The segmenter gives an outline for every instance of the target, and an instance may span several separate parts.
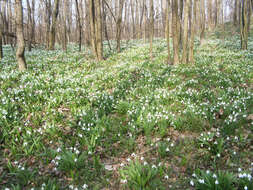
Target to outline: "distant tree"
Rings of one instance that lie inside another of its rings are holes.
[[[52,20],[50,31],[49,40],[49,50],[54,50],[55,46],[55,42],[56,30],[56,24],[59,11],[59,0],[55,0],[54,3],[54,7],[53,11]]]
[[[191,33],[190,31],[191,35],[189,45],[189,61],[190,63],[194,63],[194,44],[195,32],[195,28],[197,17],[197,1],[199,0],[191,0],[193,1],[193,5],[190,8],[193,6],[193,13],[192,20],[191,29]]]
[[[179,62],[179,38],[180,34],[179,32],[180,28],[180,24],[178,12],[178,0],[172,0],[172,27],[173,43],[173,64],[178,64]]]
[[[183,50],[182,59],[182,63],[187,63],[188,61],[188,34],[189,18],[189,12],[190,0],[185,0],[184,7],[184,19],[183,36]]]
[[[78,33],[79,37],[79,43],[78,41],[79,45],[79,51],[81,51],[82,43],[82,29],[81,18],[80,13],[78,0],[75,0],[75,4],[76,8],[77,16],[76,15],[77,19],[78,32],[79,34]]]
[[[27,68],[25,59],[24,55],[25,49],[25,44],[23,28],[23,13],[22,0],[15,0],[15,16],[16,30],[17,44],[16,57],[18,64],[19,69],[20,71],[24,71]]]
[[[205,6],[205,0],[200,0],[200,8],[201,12],[200,17],[202,18],[199,18],[200,22],[200,44],[203,44],[204,37],[206,25],[206,21]]]
[[[166,20],[165,30],[167,43],[168,59],[167,60],[168,64],[172,64],[171,60],[170,47],[170,17],[169,19],[170,15],[170,0],[167,0],[166,3],[166,10],[165,14]]]
[[[115,2],[119,1],[118,2],[118,10],[116,18],[116,36],[117,48],[116,48],[118,53],[119,51],[120,53],[121,48],[120,45],[121,47],[120,43],[121,41],[122,25],[121,27],[122,19],[122,14],[125,0],[116,0]]]
[[[149,34],[150,32],[149,40],[150,38],[150,59],[152,62],[153,58],[153,46],[154,30],[154,5],[153,0],[150,0],[150,26],[149,30],[150,28]]]

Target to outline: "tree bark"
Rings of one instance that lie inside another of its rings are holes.
[[[116,37],[117,47],[116,47],[118,54],[121,50],[121,44],[120,46],[121,40],[121,33],[122,29],[121,25],[122,21],[122,14],[125,0],[117,0],[119,1],[118,4],[119,5],[118,10],[117,18],[116,27]]]
[[[79,8],[78,0],[75,0],[76,9],[77,15],[78,30],[79,32],[79,43],[78,41],[79,45],[79,52],[81,52],[82,44],[82,29],[81,20]]]
[[[189,17],[189,6],[190,2],[189,0],[185,0],[184,7],[184,21],[183,38],[183,50],[182,59],[182,63],[187,63],[188,61],[188,31],[189,19],[188,21]]]
[[[240,6],[241,12],[241,18],[240,25],[241,41],[241,49],[246,50],[248,47],[248,41],[249,29],[251,13],[251,4],[250,0],[242,0],[241,3],[241,8]]]
[[[55,48],[55,44],[56,28],[56,24],[59,11],[59,0],[55,0],[54,5],[53,15],[52,18],[52,22],[50,30],[49,41],[49,50],[54,50]]]
[[[192,0],[194,1],[193,4],[193,14],[192,19],[191,34],[190,40],[189,55],[189,61],[190,63],[194,63],[194,46],[195,30],[196,20],[197,16],[196,11],[197,13],[196,9],[197,11],[196,5],[197,7],[197,1],[199,0]]]
[[[181,23],[179,23],[178,6],[178,0],[172,0],[172,26],[173,42],[173,64],[179,64],[179,34],[178,36],[179,28],[181,26],[177,26]]]
[[[23,13],[22,0],[15,0],[15,15],[16,27],[17,45],[16,57],[18,64],[19,70],[22,71],[26,70],[27,66],[26,65],[25,57],[24,56],[25,48],[25,44],[23,28]]]
[[[204,44],[203,43],[205,31],[205,24],[206,20],[205,11],[205,0],[200,0],[200,5],[201,13],[200,17],[201,15],[200,21],[201,19],[200,34],[200,45]]]
[[[170,0],[167,0],[166,3],[165,19],[166,23],[165,31],[167,42],[167,49],[168,55],[167,62],[168,64],[172,64],[171,60],[170,47],[170,27],[169,29],[170,23],[169,17],[170,13]]]
[[[153,0],[150,0],[150,60],[153,61],[153,46],[154,30],[154,7]]]

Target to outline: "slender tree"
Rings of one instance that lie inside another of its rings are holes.
[[[79,37],[79,51],[81,51],[82,45],[82,29],[81,18],[79,9],[79,5],[78,0],[75,0],[76,9],[77,15],[77,23],[79,34],[78,33]]]
[[[240,26],[241,42],[241,47],[244,51],[245,50],[248,48],[248,39],[249,29],[251,13],[251,1],[249,0],[241,0],[241,8],[240,6],[241,12],[241,17]]]
[[[182,61],[183,63],[187,63],[188,61],[188,33],[189,19],[188,21],[189,17],[189,10],[190,0],[185,0],[184,7],[184,20],[183,37],[183,48]]]
[[[153,46],[154,30],[154,5],[153,0],[150,0],[150,38],[149,36],[150,42],[150,58],[152,62],[153,60]]]
[[[117,46],[116,48],[118,53],[119,53],[121,49],[120,45],[121,41],[121,37],[122,27],[121,25],[122,21],[122,14],[125,0],[118,0],[118,7],[119,5],[118,10],[117,16],[116,27],[116,38]]]
[[[197,14],[197,1],[199,0],[192,0],[193,2],[193,13],[192,20],[191,31],[191,35],[189,45],[189,61],[190,63],[194,63],[194,41],[195,33],[195,29]]]
[[[166,23],[165,28],[167,29],[165,29],[167,44],[168,58],[167,60],[168,64],[172,64],[170,50],[170,17],[169,19],[170,15],[170,0],[167,0],[166,3],[166,13],[165,11]]]
[[[24,55],[25,49],[25,44],[23,28],[23,13],[22,0],[15,0],[15,16],[16,30],[17,44],[16,57],[18,64],[18,66],[20,71],[23,71],[27,68],[26,63]]]
[[[56,29],[56,24],[59,11],[59,0],[55,0],[54,3],[54,8],[52,17],[52,21],[50,30],[49,41],[49,50],[54,50],[55,46]]]
[[[172,0],[172,26],[173,42],[173,64],[178,64],[179,62],[179,35],[180,35],[179,33],[180,27],[178,11],[178,0]]]

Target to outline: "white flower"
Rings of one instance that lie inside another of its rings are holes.
[[[144,165],[144,166],[148,164],[145,160]]]
[[[166,151],[167,152],[171,151],[170,150],[167,146]]]
[[[136,157],[136,154],[134,153],[131,154],[132,157]]]
[[[76,159],[75,157],[74,162],[77,162],[77,158]]]
[[[61,148],[57,148],[57,152],[60,152],[61,150]]]
[[[85,183],[82,187],[83,189],[87,189],[88,187],[87,183],[86,185]]]
[[[70,190],[71,189],[74,189],[74,186],[73,185],[69,185]]]
[[[248,190],[248,187],[246,186],[244,186],[244,190]]]
[[[143,157],[140,158],[142,162],[144,159],[144,157]]]
[[[78,190],[77,186],[75,189],[74,187],[74,190]]]
[[[236,136],[233,138],[236,140],[238,140],[238,137]]]
[[[9,188],[5,188],[5,190],[11,190]]]
[[[205,184],[204,179],[199,179],[198,182],[202,184],[204,184],[204,182]]]
[[[241,172],[242,171],[241,168],[238,168],[238,172]]]
[[[124,165],[124,163],[121,163],[120,166],[123,167]]]
[[[192,179],[190,182],[191,187],[192,186],[194,186],[194,183]]]
[[[217,178],[216,174],[213,174],[213,178]]]
[[[156,165],[151,165],[153,166],[151,167],[156,169],[157,168]]]
[[[129,158],[125,159],[129,162],[132,160]]]
[[[211,172],[208,170],[205,172],[208,174]]]
[[[174,147],[174,143],[171,143],[171,147]]]
[[[196,177],[196,174],[194,173],[191,175],[194,177]]]
[[[164,178],[167,180],[168,180],[169,176],[168,178],[168,174],[167,176],[166,174]]]
[[[216,180],[215,183],[217,186],[219,184],[218,180]]]
[[[88,151],[88,155],[91,155],[93,153],[90,151]]]
[[[126,182],[127,184],[127,180],[125,179],[120,181],[122,182],[121,183],[125,184]]]
[[[217,157],[220,157],[220,154],[218,152]]]
[[[233,154],[236,155],[236,151],[234,151]]]

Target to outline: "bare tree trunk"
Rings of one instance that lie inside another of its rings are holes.
[[[46,15],[47,13],[46,20],[46,46],[48,50],[49,48],[50,34],[51,18],[51,13],[52,15],[51,10],[51,0],[47,0],[45,1],[46,5],[46,13],[47,11]]]
[[[213,0],[208,0],[208,23],[209,31],[212,27],[212,12],[213,14],[212,10],[213,12],[212,8],[212,4]]]
[[[184,7],[184,21],[183,38],[183,50],[182,59],[182,63],[187,63],[188,61],[188,31],[189,19],[188,21],[189,17],[189,4],[190,4],[189,0],[185,0]]]
[[[96,33],[96,41],[97,47],[98,61],[104,60],[103,59],[103,49],[102,32],[102,22],[101,5],[101,0],[95,0],[96,12],[96,20],[95,25],[96,31],[95,35]]]
[[[238,17],[237,19],[238,15],[237,16],[238,12],[238,0],[234,0],[234,6],[233,19],[233,23],[235,26],[238,24],[237,20],[238,22]]]
[[[118,54],[121,50],[120,44],[121,42],[121,33],[122,29],[121,25],[122,21],[122,14],[124,5],[124,1],[126,0],[117,0],[119,1],[118,4],[119,4],[117,17],[116,28],[116,35],[117,47],[116,47]]]
[[[150,24],[150,60],[153,61],[153,46],[154,30],[154,7],[153,0],[150,0],[150,21],[151,19]]]
[[[171,60],[170,47],[170,23],[169,17],[170,13],[170,0],[167,0],[166,3],[166,9],[165,13],[166,19],[166,24],[165,31],[167,42],[167,46],[168,58],[167,60],[168,64],[172,64]]]
[[[241,8],[240,6],[241,12],[241,20],[240,24],[241,40],[241,49],[246,50],[248,47],[248,38],[249,28],[251,12],[250,0],[242,0],[241,3]]]
[[[55,42],[56,30],[56,24],[59,11],[59,0],[55,0],[54,5],[53,15],[52,18],[52,22],[50,30],[49,43],[49,50],[54,50],[55,46]]]
[[[78,0],[75,0],[76,7],[77,17],[78,26],[79,32],[79,51],[81,51],[82,43],[81,45],[82,41],[82,28],[80,14],[78,2]]]
[[[191,34],[190,40],[189,55],[189,61],[190,63],[194,63],[194,43],[195,31],[195,27],[197,18],[196,9],[197,11],[196,5],[197,7],[197,1],[199,0],[192,0],[194,1],[193,4],[193,14],[192,19]]]
[[[2,40],[3,37],[2,32],[3,32],[2,29],[3,29],[2,25],[2,21],[0,21],[0,62],[3,57],[3,53]]]
[[[64,6],[63,21],[63,42],[62,46],[63,45],[62,47],[64,51],[67,51],[67,42],[68,44],[67,35],[67,23],[68,17],[67,19],[67,14],[69,10],[68,7],[69,9],[68,1],[65,0],[64,2]]]
[[[33,26],[34,28],[32,18],[32,12],[29,0],[25,1],[27,2],[28,16],[27,32],[28,34],[28,50],[31,51],[32,47],[32,38]]]
[[[144,41],[146,44],[147,41],[146,36],[147,38],[146,31],[146,27],[147,17],[147,13],[146,0],[143,0],[143,4],[144,14],[144,30],[143,28],[144,32],[143,35]]]
[[[201,17],[200,20],[201,20],[200,33],[200,45],[204,44],[203,43],[205,31],[205,24],[206,20],[205,11],[205,0],[200,0]]]
[[[18,64],[20,72],[26,70],[26,63],[24,55],[25,49],[25,44],[23,28],[23,13],[22,0],[15,0],[15,14],[16,20],[15,18],[16,23],[16,27],[17,45],[16,57]]]
[[[105,6],[105,2],[103,1],[102,0],[103,15],[103,20],[104,26],[103,24],[104,28],[105,37],[108,43],[109,49],[112,50],[108,34],[107,25],[106,21],[107,15]]]
[[[172,26],[173,42],[173,64],[179,64],[179,37],[178,33],[179,29],[180,26],[177,26],[181,23],[179,23],[178,8],[178,0],[172,0]]]

